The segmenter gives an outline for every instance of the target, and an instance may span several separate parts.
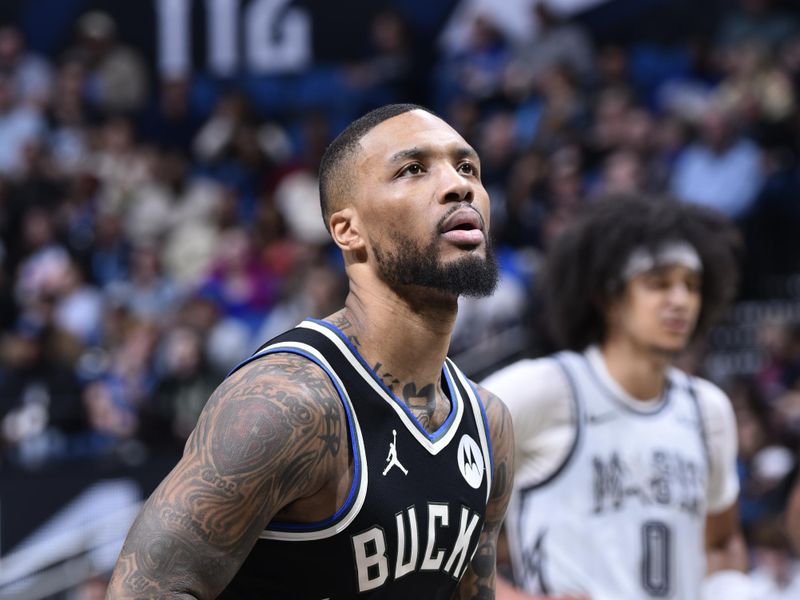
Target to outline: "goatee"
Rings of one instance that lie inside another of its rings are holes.
[[[443,263],[438,260],[438,235],[425,247],[417,246],[410,238],[399,236],[395,252],[384,252],[376,244],[372,244],[375,254],[379,276],[393,288],[412,285],[424,287],[451,294],[475,297],[483,297],[491,295],[496,288],[499,278],[498,265],[493,249],[487,240],[484,258],[472,251],[448,263]]]

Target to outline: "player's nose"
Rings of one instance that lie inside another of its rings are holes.
[[[441,168],[439,200],[444,203],[457,202],[472,202],[475,194],[473,181],[463,174],[455,167],[449,165]]]
[[[677,282],[670,286],[669,294],[669,298],[675,305],[684,306],[690,301],[692,295],[692,291],[689,286],[689,285],[684,282]]]

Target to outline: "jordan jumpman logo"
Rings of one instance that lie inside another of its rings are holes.
[[[385,476],[392,466],[397,466],[406,476],[408,472],[399,461],[397,457],[396,438],[396,430],[393,429],[393,442],[390,443],[389,448],[389,452],[386,460],[388,464],[383,471],[383,475]]]

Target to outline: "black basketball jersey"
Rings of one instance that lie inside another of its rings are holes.
[[[336,387],[347,416],[349,440],[354,463],[353,482],[346,500],[332,517],[316,524],[271,522],[221,598],[266,598],[324,600],[342,600],[352,598],[409,599],[450,599],[477,547],[492,483],[492,462],[489,431],[483,406],[471,382],[447,358],[441,372],[451,403],[450,415],[434,433],[426,432],[405,404],[391,393],[341,331],[326,321],[308,320],[264,345],[246,363],[270,353],[287,352],[302,355],[322,368]]]

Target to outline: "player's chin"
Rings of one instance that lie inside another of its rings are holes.
[[[689,342],[689,337],[686,335],[678,334],[677,334],[663,336],[656,344],[659,349],[665,353],[672,354],[676,354],[682,352],[687,346]]]

